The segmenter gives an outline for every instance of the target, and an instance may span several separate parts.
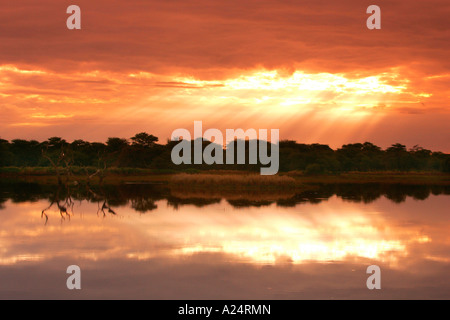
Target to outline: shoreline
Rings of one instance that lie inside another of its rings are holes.
[[[84,174],[74,174],[62,177],[63,183],[74,184],[84,184],[88,183],[93,185],[102,184],[162,184],[174,187],[181,187],[186,186],[198,188],[221,188],[237,187],[245,189],[249,188],[282,189],[295,189],[304,187],[311,184],[343,184],[347,183],[354,184],[379,183],[386,184],[407,184],[450,185],[450,174],[438,172],[349,172],[337,174],[307,175],[300,172],[285,172],[272,176],[262,176],[255,172],[239,171],[218,171],[214,170],[191,173],[181,172],[169,172],[141,169],[114,169],[106,172],[100,182],[99,176],[90,179]],[[47,184],[58,184],[57,175],[49,171],[39,171],[34,168],[19,168],[13,172],[6,172],[0,168],[0,178],[2,182],[8,181],[20,181]]]

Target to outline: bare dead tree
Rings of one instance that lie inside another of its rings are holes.
[[[69,180],[73,175],[72,170],[72,166],[74,161],[73,159],[73,155],[71,155],[70,150],[65,150],[64,146],[62,146],[57,158],[55,160],[50,157],[48,153],[48,144],[45,149],[46,150],[42,149],[42,156],[49,161],[51,165],[55,170],[57,177],[59,186],[63,184],[62,176],[64,173],[66,180],[66,185],[69,181]]]
[[[48,145],[47,148],[44,152],[44,149],[40,150],[42,151],[42,156],[49,161],[53,168],[54,168],[57,175],[58,183],[60,186],[62,183],[62,182],[60,170],[60,163],[64,156],[64,153],[62,149],[61,152],[55,163],[51,158],[51,157],[47,155]]]
[[[91,175],[85,166],[84,170],[87,177],[87,185],[90,185],[91,179],[98,175],[99,179],[99,183],[102,184],[103,182],[103,180],[106,174],[107,164],[105,159],[99,153],[98,158],[98,167],[96,171],[93,173]],[[103,163],[103,167],[100,168],[101,163]]]
[[[66,179],[66,183],[68,183],[70,177],[71,178],[73,175],[72,170],[72,166],[74,161],[73,159],[73,155],[71,155],[68,153],[63,152],[62,162],[63,162],[65,166],[64,168]]]

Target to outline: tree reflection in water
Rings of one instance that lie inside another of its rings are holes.
[[[358,202],[369,203],[384,197],[396,203],[404,202],[409,197],[418,200],[425,200],[431,195],[450,194],[450,186],[440,185],[410,185],[388,184],[332,184],[314,185],[306,191],[289,194],[284,191],[279,193],[271,191],[266,193],[262,192],[240,192],[235,194],[228,192],[222,194],[214,190],[197,192],[193,190],[186,192],[180,192],[163,185],[130,184],[116,185],[46,185],[34,183],[16,182],[0,183],[0,209],[4,209],[4,203],[9,200],[15,203],[28,202],[33,202],[43,199],[48,199],[49,205],[41,211],[41,216],[47,222],[49,218],[48,212],[52,207],[56,206],[62,221],[71,217],[73,213],[75,201],[85,201],[97,203],[97,215],[104,217],[108,215],[117,215],[120,207],[130,205],[137,213],[144,214],[157,209],[156,201],[166,199],[168,205],[176,209],[186,205],[193,205],[197,207],[203,207],[219,203],[223,199],[235,208],[268,206],[274,203],[281,207],[291,207],[304,203],[319,203],[335,196],[351,202]]]

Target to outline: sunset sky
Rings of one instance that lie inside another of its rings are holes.
[[[177,127],[193,131],[193,120],[203,121],[203,128],[280,129],[280,139],[291,139],[303,143],[324,143],[336,148],[346,143],[370,141],[384,148],[398,141],[410,147],[417,144],[431,150],[450,152],[450,2],[446,0],[335,1],[311,0],[182,0],[159,1],[137,0],[120,1],[114,0],[18,0],[2,2],[0,12],[0,138],[11,140],[15,138],[44,140],[52,136],[102,142],[112,136],[128,138],[141,131],[156,135],[163,144]],[[68,30],[66,7],[76,3],[81,9],[81,30]],[[381,8],[381,30],[367,30],[367,6],[375,4]]]

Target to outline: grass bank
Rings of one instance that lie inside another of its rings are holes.
[[[450,185],[450,174],[435,172],[352,172],[336,174],[316,175],[307,175],[299,171],[279,173],[273,176],[262,176],[254,172],[223,170],[211,170],[207,171],[189,170],[182,172],[171,170],[162,170],[127,168],[110,168],[93,177],[89,178],[98,169],[92,168],[72,167],[70,175],[62,177],[65,182],[67,178],[69,183],[86,183],[97,184],[101,182],[107,184],[140,183],[162,183],[167,184],[174,188],[201,188],[206,189],[211,188],[230,189],[276,189],[283,190],[301,188],[311,184],[370,183],[432,185]],[[0,180],[22,180],[45,184],[57,184],[57,178],[55,169],[46,167],[2,167],[0,171]]]
[[[448,174],[437,172],[393,172],[351,172],[332,175],[312,175],[308,176],[298,172],[291,172],[286,174],[291,177],[292,177],[301,182],[310,184],[311,183],[333,184],[344,183],[359,183],[363,184],[368,183],[399,184],[411,184],[420,185],[424,184],[431,185],[450,185],[450,174]]]
[[[298,183],[293,177],[276,175],[270,176],[265,176],[257,174],[210,174],[206,173],[196,174],[190,174],[182,173],[171,176],[170,184],[200,187],[212,187],[217,188],[229,186],[238,187],[263,187],[286,188],[294,188]]]

